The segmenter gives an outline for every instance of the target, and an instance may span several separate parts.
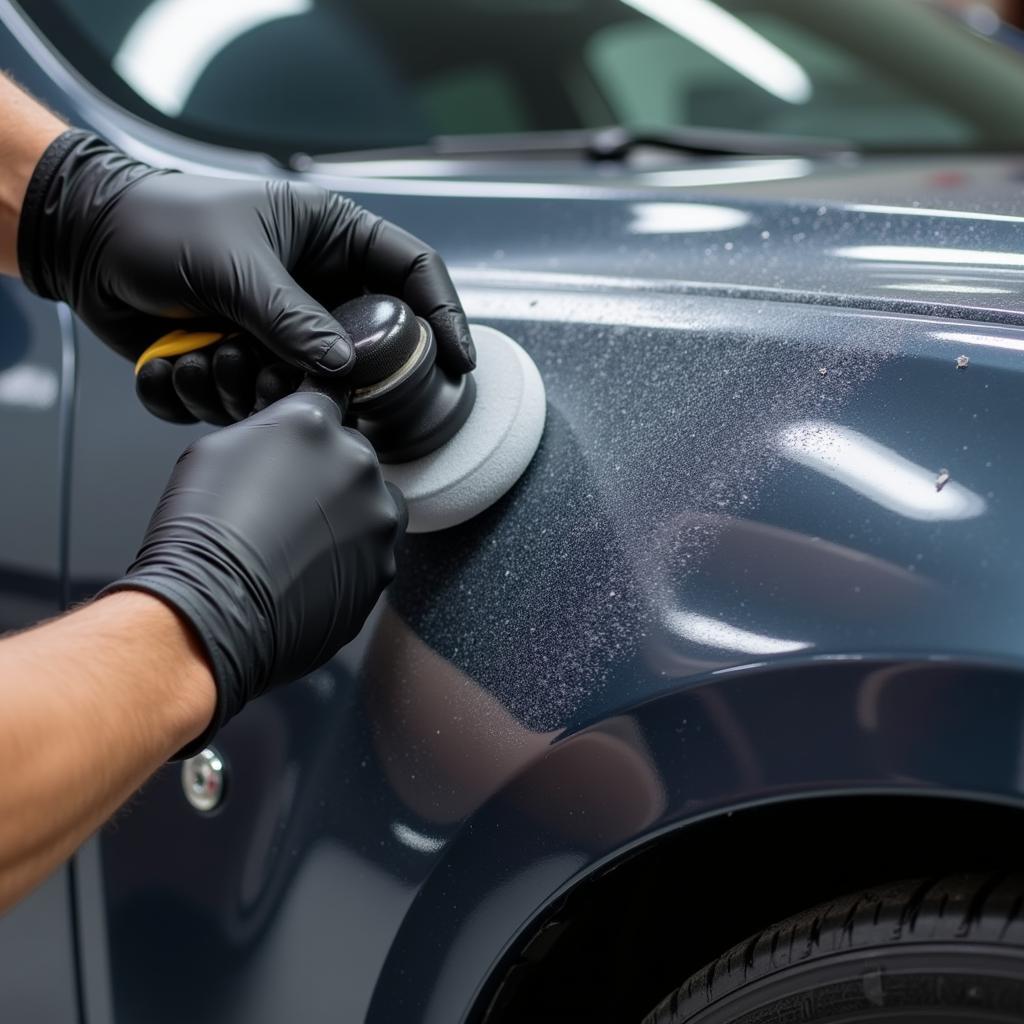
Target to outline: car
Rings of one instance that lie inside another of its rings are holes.
[[[1017,842],[1024,824],[1024,402],[1024,64],[1019,54],[926,7],[879,0],[444,0],[201,2],[197,0],[0,0],[1,64],[42,100],[143,160],[206,174],[287,178],[340,190],[438,247],[473,323],[497,326],[526,348],[544,375],[549,410],[540,450],[521,481],[491,509],[459,528],[405,538],[396,579],[357,639],[310,678],[255,701],[199,759],[163,767],[69,863],[0,923],[0,1015],[5,1021],[104,1024],[339,1022],[726,1021],[947,1019],[989,1021],[1024,1017],[1024,895]],[[133,393],[132,371],[67,310],[0,281],[0,630],[23,628],[86,599],[125,570],[178,453],[210,427],[170,425],[147,414]]]

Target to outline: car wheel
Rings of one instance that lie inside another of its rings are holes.
[[[1007,1024],[1024,1020],[1024,876],[960,876],[907,882],[861,891],[796,915],[751,937],[699,971],[649,1013],[642,1024],[931,1024]]]

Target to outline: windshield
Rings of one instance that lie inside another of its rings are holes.
[[[22,7],[73,65],[113,99],[150,120],[207,141],[268,152],[276,156],[412,146],[439,136],[591,129],[616,124],[640,130],[700,126],[794,135],[841,137],[868,151],[1024,149],[1024,57],[1007,47],[973,33],[958,21],[910,0],[251,0],[22,0]]]

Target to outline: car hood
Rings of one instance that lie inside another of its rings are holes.
[[[444,251],[458,263],[462,246],[473,252],[472,280],[551,272],[588,276],[588,285],[610,277],[639,291],[654,288],[756,292],[768,297],[924,312],[988,322],[1024,323],[1024,156],[931,156],[828,159],[787,158],[704,160],[639,173],[568,162],[496,162],[382,161],[315,166],[312,176],[336,188],[364,193],[372,206],[374,193],[458,198],[459,242]],[[500,199],[513,211],[528,199],[545,211],[541,225],[534,216],[503,219],[501,234],[494,235],[494,217],[466,218],[464,208],[475,200],[489,205]],[[435,228],[432,235],[443,240],[451,229]]]
[[[472,319],[505,329],[533,354],[548,386],[548,424],[540,452],[524,479],[497,507],[462,529],[410,540],[391,601],[403,629],[534,730],[569,728],[671,686],[746,665],[886,654],[1022,662],[1024,645],[1016,620],[1024,561],[1017,522],[1024,484],[1016,448],[1024,344],[1023,205],[1015,192],[1019,162],[1007,158],[919,159],[834,163],[803,161],[705,161],[654,179],[530,181],[528,174],[352,179],[316,176],[441,247]],[[404,680],[417,674],[412,653],[380,676]]]
[[[550,172],[546,181],[510,164],[500,178],[456,168],[391,173],[317,164],[304,177],[343,192],[440,248],[472,320],[501,328],[530,351],[546,382],[549,415],[539,453],[523,478],[495,507],[462,528],[408,539],[383,626],[366,632],[379,643],[376,698],[401,704],[409,678],[424,692],[483,694],[477,712],[489,721],[509,716],[540,734],[572,728],[666,689],[739,667],[824,657],[941,656],[1024,664],[1018,609],[1024,601],[1024,551],[1019,526],[1024,480],[1018,446],[1024,367],[1024,207],[1015,185],[1024,161],[993,157],[856,161],[702,161],[642,176]],[[105,582],[127,562],[172,461],[190,433],[143,416],[96,346],[83,346],[79,446],[97,454],[131,444],[131,494],[113,505],[101,490],[77,495],[75,523],[90,543],[77,547],[76,577]],[[458,709],[440,731],[468,728],[469,713]],[[118,424],[133,422],[130,441]]]

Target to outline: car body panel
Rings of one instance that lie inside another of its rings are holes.
[[[868,670],[824,709],[803,691],[832,692],[831,672],[790,685],[788,667],[816,658],[828,669],[874,654],[898,663],[930,657],[1020,666],[1024,641],[1016,621],[1022,575],[1016,527],[1024,480],[1004,423],[1015,415],[1020,364],[1013,347],[974,345],[967,370],[955,368],[956,345],[937,336],[964,331],[963,322],[787,303],[673,294],[615,295],[605,287],[575,295],[492,285],[462,288],[471,316],[510,332],[534,355],[548,384],[549,422],[536,461],[510,496],[464,530],[406,541],[401,576],[359,641],[305,685],[270,695],[229,726],[216,744],[228,760],[233,792],[222,813],[206,821],[185,805],[174,768],[149,785],[103,840],[117,1019],[229,1018],[272,1022],[290,1008],[314,1020],[329,1007],[343,1019],[461,1019],[481,981],[476,970],[497,961],[511,935],[558,890],[622,848],[719,807],[778,797],[800,730],[823,735],[834,761],[808,749],[806,770],[783,793],[901,787],[900,779],[925,779],[924,789],[1006,797],[1016,794],[1016,683],[1006,677],[1000,704],[963,675],[949,698],[940,680],[926,702],[941,709],[977,705],[979,748],[966,769],[1001,774],[1002,787],[959,777],[963,764],[874,763],[875,736],[855,720],[856,693],[875,685]],[[76,593],[88,592],[126,563],[176,452],[194,432],[152,421],[134,404],[124,365],[98,345],[84,340],[75,464],[95,469],[75,473],[72,564]],[[543,766],[578,735],[594,736],[593,780],[619,779],[631,768],[644,779],[622,829],[585,843],[563,824],[587,804],[554,796]],[[730,679],[726,669],[761,664],[738,683],[740,750],[730,768],[687,751],[685,722]],[[784,709],[794,731],[780,749],[760,750],[756,734],[767,703]],[[691,773],[713,785],[740,778],[718,805],[685,787]],[[893,735],[911,731],[919,711],[904,703]],[[1017,328],[972,326],[996,340],[1019,341]],[[536,813],[523,813],[518,793],[549,794]],[[658,794],[680,786],[687,795],[673,808]],[[945,465],[952,479],[938,492],[934,480]],[[407,953],[419,943],[445,961]],[[647,737],[656,720],[666,751]],[[495,829],[513,838],[492,849]]]
[[[1013,157],[962,157],[903,159],[875,157],[857,164],[784,158],[734,161],[634,176],[599,186],[583,177],[554,186],[513,180],[515,165],[503,167],[507,180],[384,178],[371,183],[375,193],[393,189],[421,199],[385,199],[404,211],[423,207],[422,196],[433,196],[430,214],[434,236],[445,239],[456,267],[465,259],[478,282],[520,274],[524,283],[551,281],[571,289],[608,281],[636,291],[667,290],[724,295],[733,293],[836,305],[899,309],[982,321],[1024,323],[1019,237],[1024,223],[1024,160]],[[366,189],[367,183],[338,163],[331,176],[317,167],[314,179],[348,191]],[[520,215],[526,203],[532,216]]]
[[[59,612],[62,599],[61,559],[63,488],[61,465],[62,431],[70,398],[67,388],[74,356],[61,331],[60,318],[70,325],[70,314],[30,295],[14,281],[0,277],[0,435],[4,442],[0,449],[0,634],[24,628]],[[0,919],[0,1017],[6,1020],[76,1020],[78,1007],[71,869],[64,865],[26,900]]]
[[[834,793],[903,792],[1021,803],[1022,546],[1019,527],[1024,488],[1018,432],[1024,341],[1017,158],[922,158],[846,162],[684,160],[678,168],[599,176],[579,166],[547,182],[511,161],[500,179],[467,165],[413,173],[314,163],[307,176],[346,193],[436,244],[450,265],[471,319],[507,331],[533,355],[548,386],[548,422],[537,458],[510,494],[466,527],[404,542],[399,577],[357,640],[308,680],[257,701],[216,740],[229,768],[229,798],[217,813],[201,817],[182,798],[177,765],[162,770],[104,832],[79,924],[85,945],[109,942],[109,963],[83,960],[85,995],[110,983],[113,1007],[89,1015],[89,1024],[138,1021],[463,1020],[516,935],[564,890],[638,844],[708,816],[759,803]],[[92,594],[127,565],[175,458],[206,427],[175,427],[146,416],[131,391],[131,368],[81,331],[70,497],[69,595]],[[27,73],[44,67],[72,113],[141,157],[222,173],[293,173],[139,126],[89,93],[21,25],[0,44]]]
[[[1020,678],[1016,673],[930,662],[849,660],[734,673],[671,692],[561,739],[506,784],[447,845],[407,914],[377,985],[369,1021],[412,1019],[434,1024],[462,1018],[463,1008],[474,1004],[478,979],[489,979],[499,957],[529,925],[538,906],[550,904],[634,845],[717,814],[732,814],[752,804],[858,793],[916,793],[1019,803]],[[959,757],[948,752],[970,736]]]

